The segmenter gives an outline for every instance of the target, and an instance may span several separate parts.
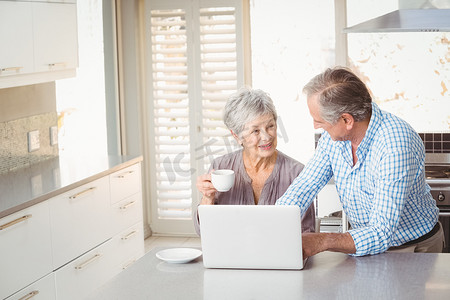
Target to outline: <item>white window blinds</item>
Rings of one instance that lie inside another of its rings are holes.
[[[225,103],[229,95],[243,85],[242,20],[242,1],[217,0],[165,1],[148,0],[146,4],[147,73],[149,91],[147,101],[149,112],[148,128],[149,136],[148,152],[150,159],[146,162],[150,170],[150,181],[152,220],[152,231],[160,233],[193,233],[192,218],[192,209],[196,207],[200,196],[195,186],[197,176],[206,172],[213,158],[236,150],[236,145],[223,123],[222,116]]]

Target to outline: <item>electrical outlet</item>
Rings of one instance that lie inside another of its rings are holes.
[[[50,127],[50,145],[53,146],[57,144],[58,144],[58,133],[57,126],[54,126]]]
[[[38,150],[40,147],[40,141],[39,134],[39,130],[36,130],[28,132],[28,148],[29,152],[32,152]]]

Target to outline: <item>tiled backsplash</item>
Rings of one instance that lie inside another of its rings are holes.
[[[426,153],[450,153],[450,133],[419,133],[419,134],[421,138],[424,142]]]
[[[450,133],[419,133],[419,135],[424,142],[425,150],[426,153],[450,153]],[[315,149],[317,146],[318,141],[321,135],[320,133],[315,133]]]
[[[27,166],[34,163],[58,156],[58,145],[50,145],[50,127],[57,125],[57,112],[41,114],[12,121],[0,122],[0,174],[23,167]],[[40,148],[32,152],[28,152],[28,131],[39,130]]]

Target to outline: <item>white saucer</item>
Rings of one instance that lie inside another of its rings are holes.
[[[160,259],[169,263],[186,263],[191,261],[197,258],[202,255],[202,251],[198,250],[199,249],[187,248],[171,248],[173,249],[168,249],[162,250],[156,253],[156,257]]]

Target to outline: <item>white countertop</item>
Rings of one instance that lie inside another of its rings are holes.
[[[114,156],[108,155],[100,156],[97,155],[93,156],[72,156],[68,157],[62,156],[57,157],[26,167],[0,175],[0,218],[41,202],[75,188],[84,184],[112,173],[135,163],[142,161],[142,156]]]
[[[342,253],[324,252],[310,258],[302,271],[278,270],[246,270],[204,269],[201,257],[190,263],[184,264],[169,264],[155,257],[156,252],[165,248],[158,248],[149,252],[139,260],[92,294],[88,299],[187,299],[338,299],[448,299],[450,295],[450,254],[400,253],[386,253],[372,256],[354,257]]]

